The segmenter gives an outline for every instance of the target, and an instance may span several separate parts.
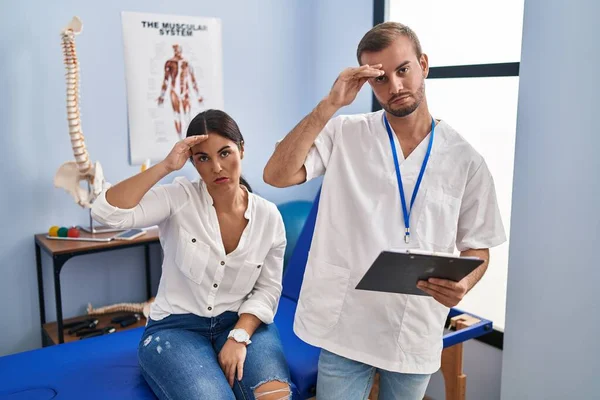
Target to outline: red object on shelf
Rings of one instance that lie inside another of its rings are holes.
[[[74,227],[73,227],[69,229],[67,235],[68,237],[72,237],[75,238],[80,236],[80,232],[78,228]]]

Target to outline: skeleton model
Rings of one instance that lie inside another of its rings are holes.
[[[150,306],[154,300],[154,296],[147,301],[142,303],[121,303],[94,309],[91,304],[88,304],[87,311],[88,315],[99,315],[117,312],[123,312],[142,313],[147,319],[149,315]]]
[[[76,53],[74,37],[82,31],[82,21],[75,16],[61,33],[62,45],[66,70],[67,98],[67,116],[71,143],[75,160],[64,163],[58,170],[54,179],[55,186],[66,190],[81,207],[90,208],[92,203],[101,192],[104,185],[104,178],[101,166],[98,160],[92,165],[84,140],[81,123],[79,104],[79,64]],[[145,303],[124,303],[93,309],[90,303],[87,310],[89,315],[97,315],[120,311],[139,312],[148,318],[150,305],[155,298],[152,298]],[[80,182],[86,180],[88,191],[80,187]]]
[[[68,25],[61,33],[62,45],[66,70],[67,100],[67,116],[71,143],[75,160],[64,163],[58,170],[54,179],[54,185],[67,191],[74,199],[76,203],[85,208],[90,208],[92,203],[101,192],[104,185],[104,178],[102,168],[98,160],[93,164],[90,160],[85,144],[81,126],[79,102],[79,64],[76,53],[74,36],[82,31],[82,21],[75,16]],[[87,181],[87,190],[80,186],[81,181]]]

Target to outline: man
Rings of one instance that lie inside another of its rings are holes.
[[[161,89],[161,93],[157,100],[158,105],[162,105],[164,101],[164,97],[170,83],[170,95],[171,103],[174,113],[175,126],[179,139],[181,139],[183,130],[181,116],[182,110],[184,114],[186,125],[189,124],[191,116],[190,89],[190,80],[200,104],[204,98],[200,96],[195,75],[192,66],[182,57],[182,47],[178,44],[173,44],[174,56],[166,61],[164,69],[165,73]]]
[[[346,69],[339,75],[330,92],[278,145],[264,171],[264,181],[276,187],[294,186],[324,174],[318,217],[295,319],[294,330],[302,340],[321,348],[317,389],[317,399],[367,399],[375,372],[380,372],[380,399],[422,399],[430,377],[440,366],[444,322],[448,313],[481,278],[489,262],[489,248],[505,242],[505,235],[498,209],[493,179],[482,157],[444,121],[433,119],[428,109],[424,85],[429,69],[427,56],[423,54],[418,38],[411,29],[398,23],[388,22],[376,26],[363,37],[356,51],[360,67]],[[432,279],[417,285],[430,297],[355,290],[356,285],[382,250],[415,248],[441,252],[453,252],[456,246],[463,256],[480,256],[486,262],[459,282]],[[367,80],[384,110],[373,113],[332,117],[341,107],[350,104]]]

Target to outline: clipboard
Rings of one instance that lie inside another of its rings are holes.
[[[430,252],[419,250],[391,250],[382,251],[362,278],[356,287],[357,290],[362,290],[427,296],[431,296],[419,289],[416,285],[419,280],[426,280],[430,278],[438,278],[456,281],[460,281],[478,267],[484,263],[483,259],[476,257],[461,257],[451,254]]]

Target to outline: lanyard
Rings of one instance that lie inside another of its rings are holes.
[[[409,209],[407,209],[398,159],[396,148],[394,143],[392,130],[385,114],[385,112],[383,117],[385,125],[390,141],[395,168],[399,189],[403,212],[405,227],[405,243],[409,243],[410,239],[410,213],[420,186],[428,161],[431,152],[434,136],[435,122],[432,117],[432,124],[430,138],[426,154],[421,167],[419,175],[414,188]]]

